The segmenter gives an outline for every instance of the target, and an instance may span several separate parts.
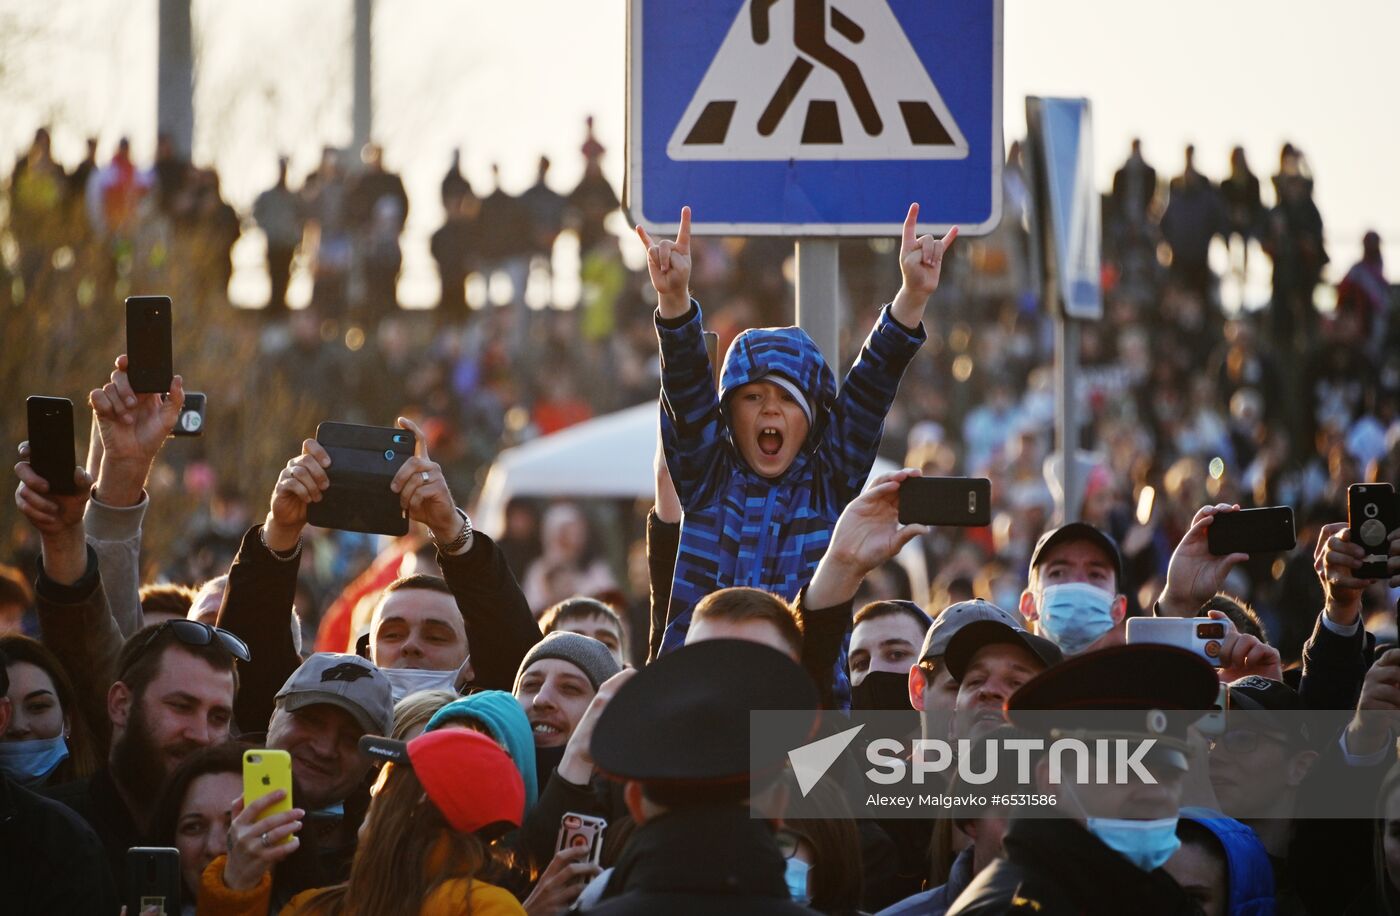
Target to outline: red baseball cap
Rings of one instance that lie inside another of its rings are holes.
[[[524,786],[518,770],[508,754],[492,739],[478,732],[462,729],[444,729],[420,735],[407,743],[368,734],[360,739],[360,750],[373,759],[411,766],[431,801],[456,831],[475,833],[491,827],[519,827],[523,820],[525,800]]]

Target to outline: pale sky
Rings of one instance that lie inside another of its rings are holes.
[[[1392,279],[1400,278],[1400,177],[1394,163],[1400,144],[1394,40],[1400,33],[1400,5],[1389,0],[1335,0],[1325,5],[1295,0],[1178,0],[1168,3],[1091,0],[1005,0],[1004,122],[1007,141],[1023,134],[1025,95],[1085,95],[1094,105],[1097,171],[1105,189],[1132,136],[1141,136],[1148,159],[1165,176],[1180,171],[1182,146],[1195,142],[1199,167],[1215,179],[1225,174],[1230,147],[1241,143],[1266,187],[1285,139],[1302,147],[1313,170],[1336,280],[1357,257],[1361,232],[1374,227],[1388,240]],[[464,147],[467,174],[478,191],[490,190],[490,164],[500,162],[505,188],[516,193],[531,184],[540,152],[554,159],[553,185],[565,191],[578,180],[584,116],[595,114],[610,177],[620,186],[624,137],[626,6],[625,0],[380,0],[375,25],[375,130],[391,167],[403,173],[411,196],[410,236],[420,240],[441,222],[436,190],[454,145]],[[225,196],[242,212],[272,179],[278,150],[292,152],[294,183],[314,165],[320,146],[349,140],[351,0],[194,0],[197,64],[195,158],[220,168]],[[131,134],[138,158],[147,162],[154,143],[156,0],[0,0],[0,160],[8,164],[42,122],[53,124],[57,156],[72,165],[86,134],[99,134],[104,159],[120,135]],[[929,0],[930,15],[956,0]]]

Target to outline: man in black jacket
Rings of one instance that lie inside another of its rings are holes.
[[[687,645],[653,662],[621,686],[599,718],[590,747],[597,766],[613,779],[624,780],[627,807],[637,826],[608,881],[602,904],[589,911],[604,916],[627,914],[792,914],[812,912],[792,900],[786,875],[787,863],[775,840],[772,822],[752,816],[748,798],[780,774],[783,759],[750,761],[750,709],[811,710],[814,724],[818,695],[802,668],[777,649],[744,641],[718,639]]]
[[[82,916],[90,913],[117,913],[118,901],[100,841],[90,827],[66,806],[31,793],[0,773],[0,880],[6,912]],[[6,657],[0,652],[0,735],[8,728],[12,713]]]
[[[1020,688],[1007,702],[1008,716],[1016,727],[1053,738],[1071,735],[1100,750],[1097,740],[1110,736],[1132,746],[1154,741],[1143,760],[1152,779],[1125,779],[1095,783],[1069,771],[1057,784],[1051,782],[1048,756],[1037,765],[1035,790],[1054,796],[1053,816],[1017,817],[1004,837],[1005,858],[984,869],[955,902],[949,916],[979,916],[1017,912],[1049,914],[1195,914],[1199,908],[1161,867],[1179,845],[1174,831],[1189,759],[1185,737],[1188,724],[1214,702],[1217,691],[1216,671],[1198,655],[1170,646],[1134,644],[1088,652],[1053,666]],[[1111,709],[1111,723],[1090,712]]]
[[[456,506],[440,465],[428,458],[423,432],[411,421],[401,418],[400,425],[414,433],[418,449],[390,483],[409,519],[426,525],[436,546],[443,578],[417,575],[390,585],[375,612],[370,632],[358,647],[395,685],[395,699],[420,688],[470,686],[511,691],[521,659],[542,637],[528,605],[499,549],[490,538],[473,530],[467,515]],[[307,439],[300,455],[290,460],[278,478],[264,524],[248,530],[231,570],[218,625],[238,634],[249,644],[256,662],[246,670],[236,712],[239,727],[244,733],[265,731],[279,689],[301,663],[288,628],[296,586],[302,534],[310,503],[321,500],[330,483],[331,457],[316,440]]]

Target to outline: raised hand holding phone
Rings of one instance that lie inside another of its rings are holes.
[[[118,356],[107,384],[90,392],[89,403],[95,414],[102,449],[97,478],[97,499],[104,504],[115,507],[133,506],[140,502],[146,479],[157,454],[173,430],[184,405],[185,395],[182,376],[174,375],[168,385],[168,395],[138,392],[133,389],[129,373],[130,360],[126,353]]]
[[[332,459],[322,445],[312,438],[303,441],[302,453],[289,461],[280,474],[274,489],[263,531],[266,546],[275,551],[286,552],[294,549],[308,518],[308,506],[322,500],[330,482],[328,472]]]
[[[1222,556],[1214,553],[1209,546],[1209,530],[1223,517],[1240,511],[1239,506],[1224,503],[1200,508],[1193,518],[1191,526],[1171,555],[1165,587],[1156,604],[1160,614],[1177,617],[1195,617],[1201,606],[1222,588],[1230,572],[1237,564],[1249,559],[1247,551],[1230,552]]]
[[[399,427],[412,433],[414,437],[414,454],[400,468],[390,483],[390,490],[398,495],[401,507],[409,519],[423,523],[430,529],[436,542],[440,544],[450,544],[464,528],[464,523],[446,480],[443,468],[429,458],[425,435],[415,422],[401,416],[397,422]],[[470,534],[464,548],[470,546]]]

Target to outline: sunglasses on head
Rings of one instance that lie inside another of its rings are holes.
[[[250,662],[251,655],[246,643],[241,639],[228,631],[199,621],[184,619],[173,619],[163,622],[144,636],[142,644],[132,655],[123,675],[141,658],[164,632],[169,630],[181,644],[200,647],[216,644],[234,658],[243,662]]]

